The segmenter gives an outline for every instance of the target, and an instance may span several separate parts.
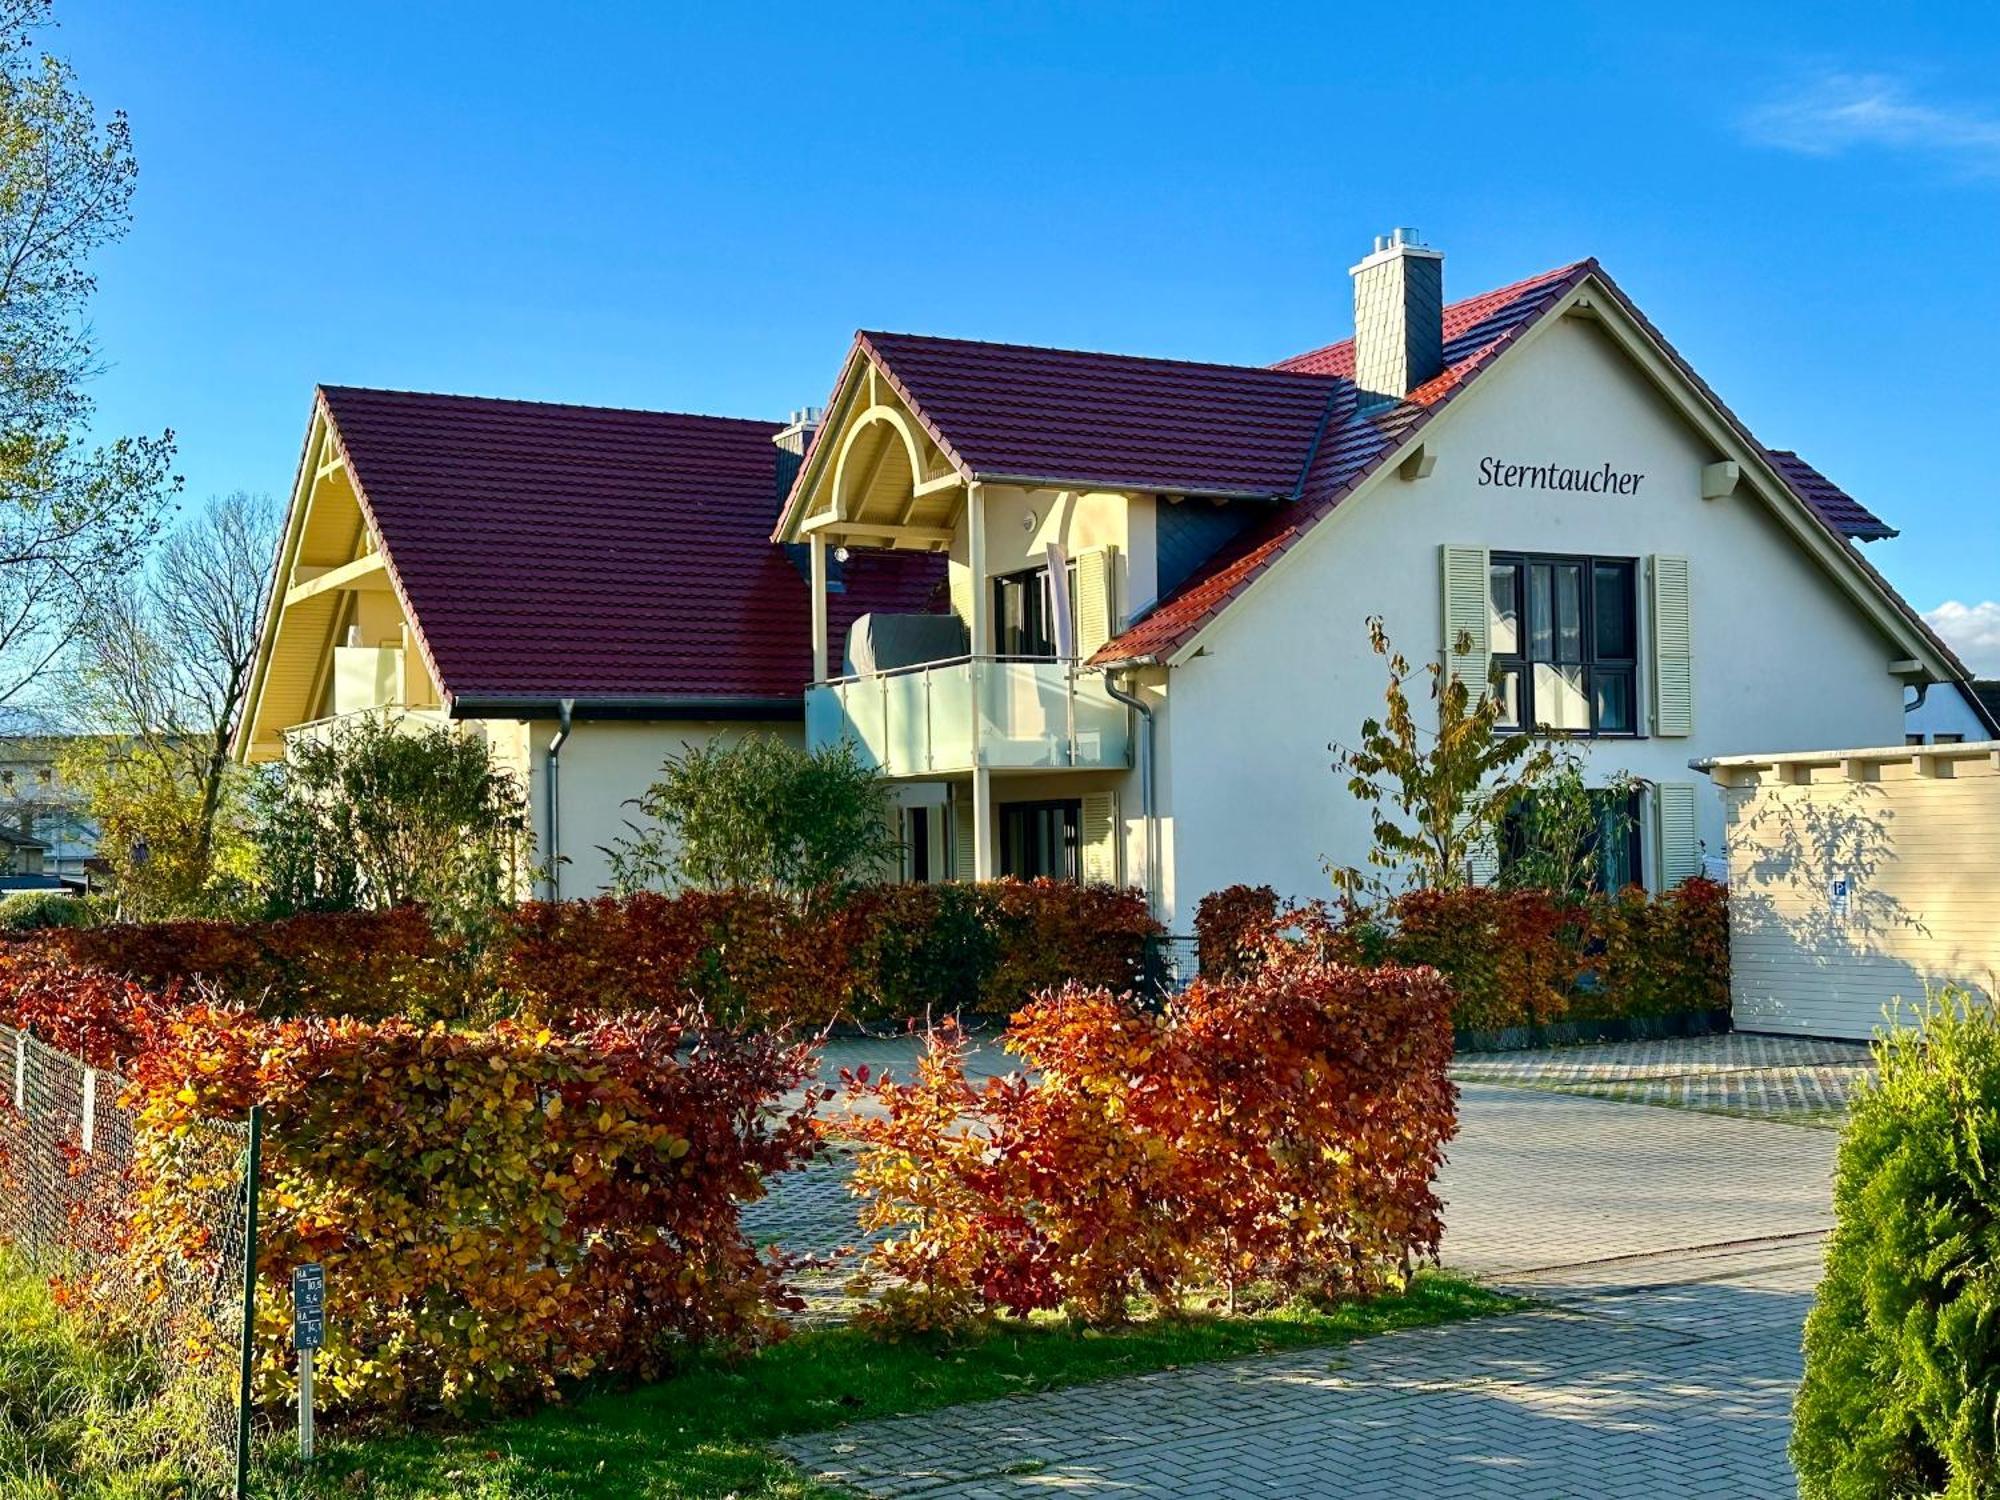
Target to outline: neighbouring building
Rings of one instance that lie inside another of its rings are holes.
[[[1954,988],[1994,1001],[2000,988],[2000,746],[1986,740],[1718,757],[1702,765],[1717,787],[1729,824],[1731,1003],[1735,1026],[1748,1030],[1859,1038],[1921,1019],[1927,997]]]
[[[1270,883],[1289,895],[1326,891],[1325,863],[1360,864],[1369,844],[1368,815],[1330,772],[1328,750],[1381,708],[1384,671],[1366,644],[1371,615],[1413,661],[1436,660],[1455,639],[1471,644],[1459,668],[1482,683],[1496,665],[1513,723],[1576,735],[1592,774],[1635,773],[1648,787],[1605,854],[1610,871],[1659,886],[1698,871],[1723,850],[1723,805],[1690,763],[1740,752],[1897,742],[1914,693],[1956,694],[1966,670],[1860,553],[1889,527],[1796,454],[1762,445],[1593,259],[1447,304],[1441,254],[1399,230],[1353,268],[1355,337],[1257,368],[871,332],[857,335],[772,538],[810,556],[812,676],[804,722],[810,743],[850,739],[905,788],[913,875],[1054,874],[1140,883],[1178,929],[1203,893],[1236,882]],[[946,560],[949,615],[855,617],[836,570],[900,552]]]
[[[82,799],[61,775],[62,750],[73,741],[59,734],[0,735],[0,860],[8,867],[0,873],[0,888],[33,889],[62,887],[81,890],[89,886],[99,836]]]
[[[767,540],[811,424],[769,422],[327,386],[316,393],[235,754],[250,763],[282,757],[288,737],[325,734],[356,715],[449,726],[483,737],[527,790],[538,862],[551,868],[544,895],[596,894],[610,877],[604,850],[627,829],[628,805],[681,747],[762,728],[798,741],[811,662],[808,593],[801,558]],[[857,554],[827,581],[830,617],[842,628],[858,612],[920,613],[944,578],[938,559]]]
[[[1905,721],[1905,743],[1910,745],[1966,743],[2000,738],[2000,680],[1983,680],[1938,685],[1911,705]]]

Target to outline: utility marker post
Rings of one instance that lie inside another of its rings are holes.
[[[325,1276],[323,1265],[309,1262],[294,1268],[292,1280],[294,1303],[294,1344],[298,1356],[299,1394],[298,1434],[301,1460],[310,1463],[314,1452],[313,1384],[314,1354],[324,1343]]]

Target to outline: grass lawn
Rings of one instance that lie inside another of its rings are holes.
[[[11,1253],[0,1251],[0,1500],[145,1500],[188,1493],[173,1453],[197,1420],[185,1403],[162,1391],[156,1362],[142,1349],[109,1347],[81,1335],[53,1306],[44,1277],[33,1274]]]
[[[1051,1389],[1188,1364],[1349,1340],[1502,1311],[1518,1304],[1459,1277],[1428,1271],[1407,1294],[1320,1311],[1293,1308],[1252,1317],[1160,1319],[1110,1331],[1075,1331],[1051,1319],[954,1340],[923,1338],[888,1344],[846,1326],[813,1329],[740,1362],[702,1359],[673,1379],[488,1426],[361,1441],[322,1438],[318,1460],[308,1476],[284,1443],[270,1453],[253,1491],[265,1500],[322,1500],[326,1497],[435,1497],[440,1500],[569,1500],[573,1497],[726,1497],[803,1500],[831,1495],[769,1449],[773,1440],[865,1419],[925,1411],[994,1396]],[[0,1500],[163,1500],[214,1493],[212,1487],[189,1483],[169,1454],[182,1417],[156,1406],[157,1374],[143,1352],[107,1350],[79,1337],[56,1315],[42,1279],[0,1254]]]
[[[429,1434],[365,1443],[324,1443],[310,1483],[282,1458],[274,1458],[260,1493],[287,1499],[311,1496],[448,1497],[452,1500],[625,1500],[735,1496],[742,1500],[802,1500],[832,1495],[767,1448],[775,1439],[877,1417],[919,1412],[1000,1395],[1064,1387],[1181,1365],[1345,1341],[1391,1330],[1448,1322],[1504,1310],[1519,1304],[1456,1276],[1425,1272],[1405,1295],[1318,1312],[1295,1309],[1242,1319],[1159,1320],[1113,1331],[1079,1333],[1052,1322],[1005,1328],[956,1342],[928,1339],[886,1344],[845,1326],[810,1330],[733,1366],[705,1360],[675,1379],[459,1434]]]

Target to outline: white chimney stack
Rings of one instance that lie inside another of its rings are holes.
[[[1374,251],[1352,269],[1355,310],[1355,381],[1362,393],[1382,399],[1401,399],[1443,371],[1442,313],[1443,309],[1442,252],[1422,245],[1414,228],[1398,227],[1386,236],[1376,236]]]

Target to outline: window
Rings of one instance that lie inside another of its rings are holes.
[[[994,601],[993,617],[995,649],[1000,656],[1056,660],[1060,655],[1054,601],[1051,596],[1049,569],[1044,565],[993,579]],[[1076,564],[1070,563],[1065,581],[1069,600],[1076,599]]]
[[[1591,794],[1597,810],[1596,827],[1584,847],[1594,858],[1591,888],[1601,892],[1616,892],[1630,885],[1643,884],[1640,838],[1641,807],[1640,794],[1604,791]],[[1499,833],[1499,859],[1503,878],[1526,857],[1533,824],[1532,793],[1508,813]]]
[[[931,809],[924,805],[904,809],[904,868],[906,880],[922,883],[931,881]]]
[[[999,810],[1000,874],[1025,879],[1044,877],[1069,880],[1080,880],[1081,799],[1003,804]]]
[[[1489,569],[1489,638],[1500,680],[1503,725],[1584,735],[1632,735],[1637,733],[1637,655],[1636,566],[1634,560],[1494,554]]]
[[[1940,732],[1931,735],[1931,743],[1939,745],[1964,743],[1964,737],[1962,733],[1946,732]]]
[[[1049,594],[1049,571],[1043,566],[994,579],[994,639],[996,652],[1004,657],[1054,658],[1057,654],[1055,638],[1054,612]]]

